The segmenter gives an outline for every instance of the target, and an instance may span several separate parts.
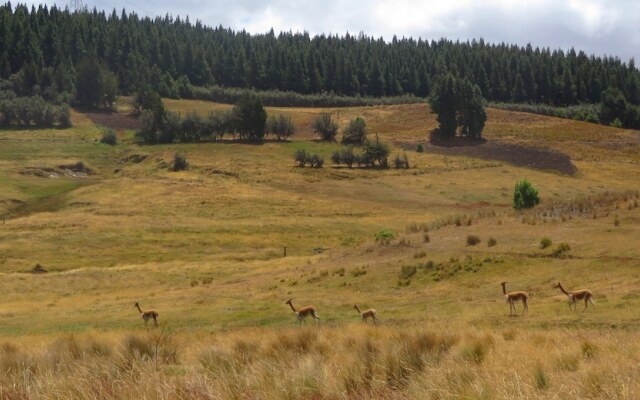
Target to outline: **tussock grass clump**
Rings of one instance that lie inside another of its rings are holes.
[[[497,240],[495,238],[491,237],[491,239],[490,237],[487,243],[488,247],[493,247],[497,244]]]
[[[625,190],[621,191],[606,191],[602,193],[579,197],[568,200],[549,201],[532,209],[522,211],[522,215],[534,220],[557,219],[564,221],[571,217],[582,216],[604,215],[611,211],[621,204],[628,203],[632,203],[640,199],[640,191],[634,190]]]
[[[561,371],[574,372],[579,369],[580,362],[580,358],[575,354],[564,354],[557,358],[555,365],[557,369]]]
[[[545,249],[551,246],[552,244],[552,242],[550,238],[546,237],[541,240],[539,245],[540,249]]]
[[[467,246],[474,246],[480,243],[481,241],[481,240],[478,236],[474,235],[469,235],[466,240]]]
[[[401,279],[408,279],[415,275],[417,271],[417,267],[414,265],[403,265],[400,270],[399,277]]]
[[[542,366],[538,365],[535,370],[534,374],[535,378],[536,388],[540,390],[544,390],[548,388],[549,386],[549,379]]]
[[[554,257],[559,257],[563,256],[566,252],[570,251],[571,249],[570,245],[566,243],[559,243],[555,250],[550,254]]]
[[[414,252],[413,258],[416,259],[422,258],[426,257],[427,254],[426,251],[422,250],[422,251],[415,253]]]
[[[488,334],[480,337],[474,337],[469,340],[462,349],[461,354],[462,358],[467,361],[473,362],[477,364],[482,363],[488,354],[490,350],[494,347],[494,337]]]
[[[594,358],[597,352],[597,346],[592,342],[588,340],[586,340],[581,343],[581,352],[584,358],[586,359],[590,359]]]

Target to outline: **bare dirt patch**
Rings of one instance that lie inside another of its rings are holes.
[[[495,160],[509,163],[518,166],[542,170],[550,170],[573,176],[577,173],[577,168],[572,162],[571,158],[567,155],[556,150],[547,149],[486,141],[463,142],[459,141],[455,141],[447,143],[437,142],[432,142],[427,145],[425,151],[444,155],[460,155],[474,157],[486,160]]]
[[[118,131],[125,130],[135,130],[139,129],[141,125],[140,120],[130,115],[117,112],[87,112],[83,114],[88,117],[92,122]]]
[[[79,177],[85,177],[94,174],[94,171],[86,166],[81,162],[65,165],[60,165],[56,167],[27,167],[20,170],[20,175],[29,175],[44,178],[57,178],[62,176]]]

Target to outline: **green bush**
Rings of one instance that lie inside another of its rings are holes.
[[[107,144],[113,146],[117,145],[117,138],[116,133],[112,129],[106,128],[104,128],[102,134],[101,143]]]
[[[322,167],[324,163],[324,159],[320,156],[317,154],[313,154],[309,159],[309,163],[311,167],[316,168],[322,168]]]
[[[385,229],[383,229],[375,233],[375,241],[380,244],[384,245],[388,245],[395,237],[395,233],[393,231]]]
[[[306,151],[305,149],[298,149],[295,153],[294,158],[296,162],[299,167],[304,167],[307,163],[310,157],[310,156]]]
[[[525,179],[517,182],[515,186],[513,202],[513,206],[516,210],[527,208],[531,208],[538,204],[540,200],[539,201],[538,191]]]
[[[376,161],[380,167],[384,168],[388,168],[388,156],[390,152],[389,146],[383,143],[378,141],[376,137],[376,142],[368,142],[365,146],[364,153],[361,157],[360,161],[364,164],[372,167],[375,165]]]
[[[546,237],[542,239],[540,243],[540,247],[541,249],[545,249],[551,246],[552,244],[552,240]]]
[[[615,118],[610,124],[611,127],[618,128],[623,128],[623,123],[619,120],[621,119]]]
[[[422,143],[421,143],[417,145],[416,150],[419,153],[423,153],[424,151],[424,147]]]
[[[357,117],[349,123],[349,125],[344,129],[342,143],[357,144],[365,144],[367,132],[366,127],[366,122],[361,117]]]
[[[179,171],[184,170],[188,168],[188,163],[186,158],[187,157],[181,154],[177,153],[174,155],[173,171]]]
[[[497,240],[495,238],[491,237],[488,241],[487,243],[488,247],[492,247],[496,245],[497,244]]]

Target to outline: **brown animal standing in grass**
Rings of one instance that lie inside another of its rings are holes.
[[[308,306],[298,309],[295,308],[292,303],[292,297],[284,304],[289,304],[291,308],[294,312],[300,324],[304,321],[306,325],[306,318],[309,316],[313,317],[313,318],[316,323],[321,319],[317,314],[317,309],[313,306]]]
[[[361,311],[357,304],[354,307],[358,312],[361,316],[363,322],[366,322],[368,318],[372,319],[374,324],[377,324],[378,322],[377,314],[376,310],[372,308],[364,311]]]
[[[592,298],[592,291],[585,289],[581,289],[569,292],[565,291],[560,282],[558,282],[553,288],[558,288],[568,297],[570,310],[573,305],[573,310],[575,311],[577,307],[577,300],[584,300],[584,307],[583,312],[586,310],[589,302],[595,307],[594,302]]]
[[[149,328],[148,327],[148,320],[153,319],[155,326],[159,326],[157,319],[159,315],[159,313],[155,311],[143,311],[141,310],[138,302],[136,302],[134,306],[137,308],[141,315],[141,316],[145,323],[145,327]]]
[[[506,284],[509,282],[502,282],[501,285],[502,285],[504,297],[507,303],[509,303],[510,309],[510,316],[517,315],[516,310],[515,303],[521,300],[524,306],[522,316],[526,311],[528,314],[528,306],[527,302],[528,298],[528,294],[524,291],[508,292],[506,290]]]

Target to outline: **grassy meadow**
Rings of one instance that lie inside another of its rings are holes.
[[[492,158],[492,153],[469,156],[463,148],[438,149],[426,142],[437,121],[424,104],[332,109],[267,108],[269,114],[288,113],[299,129],[290,141],[249,145],[227,140],[216,143],[137,146],[131,130],[118,130],[118,146],[100,144],[101,130],[87,115],[73,111],[73,129],[0,131],[0,302],[0,399],[60,398],[228,399],[387,398],[469,399],[579,398],[632,399],[640,397],[640,349],[638,342],[640,288],[640,133],[587,123],[489,108],[484,137],[508,153],[533,148],[545,154],[565,154],[577,170],[574,174],[531,168],[515,154],[512,162]],[[331,167],[330,156],[341,145],[317,141],[308,125],[319,112],[331,112],[342,126],[359,115],[367,121],[369,133],[392,145],[391,158],[406,153],[412,168],[383,170]],[[526,177],[539,191],[542,203],[532,211],[517,213],[511,207],[514,183]],[[508,289],[529,291],[529,314],[511,318],[499,284],[508,280]],[[552,286],[559,280],[567,290],[589,288],[594,292],[595,308],[570,310],[565,296]],[[316,305],[322,323],[300,327],[285,301],[290,297],[297,306]],[[166,106],[173,111],[202,113],[229,106],[200,101],[165,100]],[[325,156],[323,169],[296,168],[292,155],[300,147]],[[158,310],[160,327],[147,330],[134,306]],[[377,308],[380,326],[364,325],[352,306]],[[186,156],[191,168],[183,172],[169,171],[176,151]],[[396,233],[389,245],[374,242],[374,234],[383,229]],[[89,171],[77,174],[70,168],[80,161]],[[126,97],[117,106],[123,115],[129,108]],[[477,245],[468,245],[470,235],[481,239]],[[32,273],[37,263],[49,272]],[[552,242],[546,249],[539,245],[544,237]],[[422,154],[414,150],[420,142],[427,149]]]

